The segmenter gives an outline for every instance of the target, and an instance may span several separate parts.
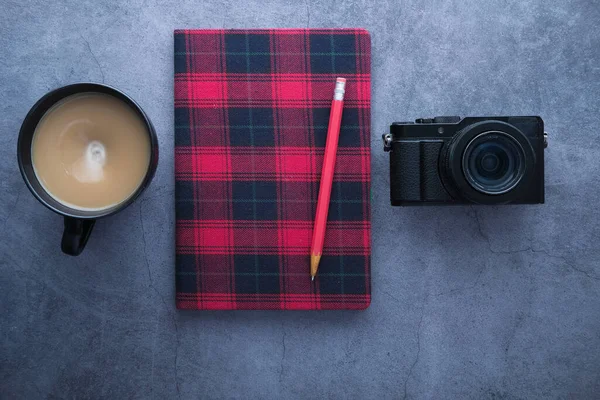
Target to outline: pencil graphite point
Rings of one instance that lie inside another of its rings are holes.
[[[311,281],[314,281],[314,278],[316,277],[312,276],[311,279]]]
[[[317,273],[318,268],[321,256],[320,254],[316,255],[311,255],[311,268],[310,273],[314,281],[314,277]]]

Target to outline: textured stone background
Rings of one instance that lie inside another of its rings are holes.
[[[600,133],[600,4],[585,0],[481,1],[477,0],[308,2],[266,1],[77,1],[1,0],[0,9],[0,398],[160,398],[489,398],[593,398],[600,394]],[[172,32],[175,28],[298,27],[361,26],[371,30],[373,49],[373,264],[373,303],[366,312],[177,312],[174,307],[173,101]],[[92,80],[117,86],[137,99],[155,122],[161,146],[161,162],[153,184],[140,201],[117,216],[98,222],[85,254],[75,259],[60,254],[61,219],[34,200],[19,177],[15,154],[18,127],[30,106],[48,90],[72,82]],[[381,149],[380,136],[392,121],[443,114],[471,115],[542,114],[551,135],[547,156],[546,206],[391,208],[388,204],[387,156]]]

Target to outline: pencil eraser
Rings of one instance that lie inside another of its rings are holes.
[[[345,92],[346,79],[344,78],[338,77],[337,79],[336,77],[336,82],[334,90],[334,100],[339,101],[343,100]]]

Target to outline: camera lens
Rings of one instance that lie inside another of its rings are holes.
[[[462,165],[463,171],[468,183],[476,190],[485,194],[496,195],[506,193],[515,187],[523,177],[525,172],[525,157],[524,150],[516,139],[506,133],[497,131],[483,132],[474,138],[467,144],[463,156]]]

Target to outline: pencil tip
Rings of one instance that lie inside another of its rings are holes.
[[[311,263],[310,274],[312,278],[313,281],[314,279],[314,278],[317,273],[318,268],[321,255],[319,254],[317,255],[311,254]]]
[[[314,281],[314,278],[316,277],[312,276],[311,279],[311,281]]]

